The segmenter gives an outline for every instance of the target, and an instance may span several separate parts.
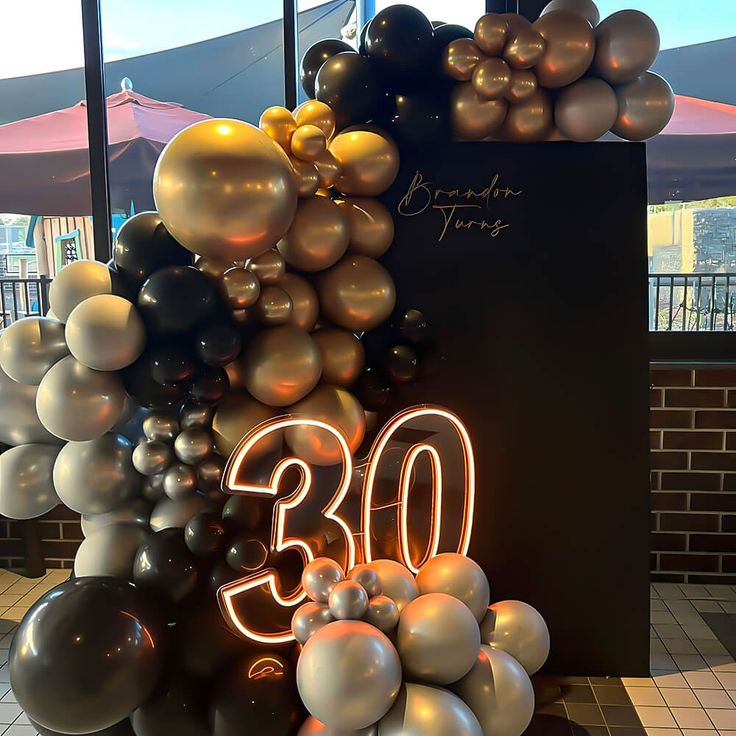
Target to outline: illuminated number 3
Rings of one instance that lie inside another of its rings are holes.
[[[368,562],[381,557],[393,557],[415,572],[429,559],[444,550],[467,554],[472,528],[475,492],[475,472],[473,450],[467,430],[455,414],[439,407],[423,406],[409,409],[395,416],[377,436],[365,465],[360,514],[361,531],[353,530],[339,512],[348,493],[353,475],[353,461],[345,438],[339,430],[328,423],[309,418],[287,417],[270,420],[257,427],[242,439],[228,462],[223,478],[223,491],[275,498],[270,536],[270,551],[276,553],[294,549],[306,564],[318,555],[308,540],[315,539],[318,530],[330,541],[332,551],[335,539],[342,539],[340,564],[347,570],[355,565],[357,552],[354,537],[362,537],[361,558]],[[250,639],[265,643],[282,643],[293,639],[289,625],[292,613],[307,597],[299,584],[295,590],[284,591],[277,569],[267,568],[221,588],[219,594],[223,614],[239,632]],[[331,435],[339,446],[342,472],[334,493],[323,508],[309,506],[310,491],[315,490],[312,466],[300,458],[286,457],[275,463],[268,484],[243,481],[244,472],[260,446],[290,427],[305,425],[321,429]],[[417,465],[424,455],[428,460],[431,473],[431,507],[427,547],[420,556],[412,555],[410,530],[408,521],[413,477]],[[447,503],[458,499],[448,499],[446,478],[452,474],[460,474],[463,493],[456,515],[460,518],[453,528],[443,531]],[[377,504],[375,500],[379,478],[384,484],[391,471],[389,456],[403,451],[397,487],[390,502]],[[386,546],[376,542],[374,531],[386,509],[392,510],[398,544]],[[283,475],[294,468],[300,476],[296,489],[282,498],[278,498]],[[314,518],[300,519],[300,536],[288,536],[286,529],[288,517],[301,512]],[[411,443],[403,435],[407,429],[409,436],[419,420],[429,427],[422,441]],[[273,611],[261,611],[260,626],[252,620],[255,607],[269,607],[275,604]],[[433,445],[429,439],[441,436],[443,441]],[[242,600],[246,602],[241,609],[235,604]]]

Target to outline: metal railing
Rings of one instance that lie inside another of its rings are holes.
[[[33,278],[17,278],[2,276],[0,280],[0,294],[2,298],[2,327],[6,327],[18,320],[28,316],[45,315],[49,308],[48,299],[49,286],[51,279],[45,276]]]
[[[735,329],[736,295],[736,273],[657,273],[649,275],[649,331],[695,332],[730,331]]]

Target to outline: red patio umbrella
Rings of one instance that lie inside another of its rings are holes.
[[[92,215],[90,181],[86,103],[82,101],[72,107],[0,126],[0,211],[26,214],[70,216]],[[176,133],[191,124],[209,117],[171,102],[161,102],[126,89],[107,98],[109,172],[111,204],[113,210],[128,212],[132,201],[137,211],[153,208],[151,185],[154,166],[161,150]]]

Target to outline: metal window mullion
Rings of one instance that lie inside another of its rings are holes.
[[[296,107],[298,98],[297,75],[298,53],[297,0],[283,0],[283,37],[284,59],[284,105],[291,110]]]

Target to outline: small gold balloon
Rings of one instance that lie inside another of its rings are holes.
[[[472,83],[473,87],[480,97],[491,100],[500,98],[506,93],[511,81],[511,70],[508,64],[502,59],[494,57],[484,60],[475,67],[472,77]]]
[[[481,140],[500,128],[505,119],[509,105],[504,99],[488,100],[481,98],[475,90],[471,82],[466,82],[455,86],[451,101],[451,117],[455,134],[461,139],[468,140]]]
[[[329,149],[319,158],[313,162],[317,170],[319,181],[319,186],[325,191],[336,184],[342,173],[342,169],[339,162]],[[322,191],[318,190],[316,194],[320,195]],[[329,196],[329,192],[325,192],[325,196]]]
[[[316,386],[321,376],[321,359],[318,347],[312,337],[303,331],[291,326],[283,326],[262,331],[251,340],[243,355],[244,375],[244,382],[250,394],[259,401],[270,406],[287,406],[300,400]]]
[[[260,117],[259,124],[260,129],[283,148],[288,153],[292,136],[296,129],[296,122],[291,112],[286,108],[279,106],[274,106],[265,110]]]
[[[294,157],[290,157],[290,161],[294,170],[294,175],[298,191],[299,198],[311,197],[315,195],[320,185],[320,179],[319,172],[314,162],[304,161]]]
[[[532,28],[525,27],[516,32],[511,38],[503,53],[504,58],[512,68],[521,70],[532,68],[539,62],[545,52],[546,44],[545,39],[536,31]]]
[[[272,247],[288,229],[296,209],[297,191],[292,168],[284,151],[259,129],[245,122],[226,119],[208,119],[190,126],[174,136],[161,153],[154,172],[153,191],[158,212],[167,229],[176,240],[193,253],[223,261],[233,262],[256,256]]]
[[[338,261],[346,251],[349,240],[348,220],[343,210],[329,198],[317,197],[305,200],[300,203],[290,229],[277,245],[278,251],[289,265],[301,271],[312,272],[324,270]]]
[[[378,196],[389,188],[397,176],[399,168],[399,152],[395,143],[386,136],[373,131],[357,130],[337,135],[330,144],[330,150],[338,161],[342,169],[342,174],[336,185],[337,189],[344,194],[357,196],[372,197]]]
[[[365,433],[365,415],[362,407],[356,398],[345,389],[334,386],[320,385],[305,398],[290,408],[290,413],[296,416],[300,415],[326,422],[342,431],[352,454],[356,452],[362,441]],[[325,466],[338,464],[343,460],[338,442],[334,437],[323,429],[305,425],[297,425],[287,429],[285,433],[286,442],[297,457],[313,464]]]
[[[314,328],[319,315],[319,302],[317,292],[305,278],[293,273],[286,273],[278,284],[291,298],[292,306],[292,314],[288,323],[308,332]]]
[[[291,140],[291,151],[294,156],[305,161],[315,161],[323,155],[327,148],[327,140],[323,131],[315,125],[308,124],[300,126],[295,130]]]
[[[571,84],[584,75],[592,63],[596,47],[595,34],[590,23],[586,18],[565,10],[550,11],[541,17],[533,24],[533,28],[545,39],[546,45],[545,51],[535,68],[540,85],[547,88],[559,88]]]
[[[275,283],[286,273],[286,265],[282,256],[277,250],[273,249],[261,255],[248,261],[246,265],[246,269],[255,275],[261,283]]]
[[[506,92],[505,96],[507,100],[513,104],[517,104],[528,99],[535,93],[538,88],[538,84],[536,76],[532,70],[513,70],[509,87]]]
[[[508,36],[509,38],[522,29],[531,27],[531,22],[525,17],[516,13],[505,13],[500,16],[506,21],[508,29]]]
[[[350,235],[348,251],[374,258],[378,258],[384,254],[392,244],[394,236],[394,222],[389,209],[377,199],[369,198],[347,198],[337,202],[347,215]]]
[[[344,387],[348,387],[352,385],[361,373],[365,360],[365,351],[361,341],[350,331],[337,328],[325,328],[315,332],[313,336],[320,350],[323,366],[322,383]]]
[[[543,90],[539,89],[535,94],[522,103],[510,106],[507,117],[501,130],[501,136],[516,142],[531,142],[544,140],[552,128],[553,122],[553,106],[548,94]]]
[[[234,262],[221,261],[211,258],[203,257],[199,257],[194,264],[197,269],[214,279],[220,279],[226,271],[234,266]]]
[[[675,100],[673,91],[668,82],[657,74],[647,71],[632,82],[615,88],[618,104],[618,117],[612,129],[613,133],[627,140],[641,141],[656,135],[663,130],[670,120],[674,111]]]
[[[326,103],[316,100],[310,100],[301,104],[295,109],[294,114],[297,126],[313,125],[321,129],[327,139],[330,140],[334,133],[336,124],[334,114],[332,110]]]
[[[255,326],[258,322],[257,317],[253,309],[236,309],[231,312],[231,319],[236,326],[243,328]]]
[[[472,40],[467,38],[460,38],[450,43],[445,50],[443,60],[444,71],[451,77],[459,81],[467,81],[471,79],[475,67],[485,58],[483,53],[476,43]]]
[[[317,287],[323,314],[336,325],[358,332],[374,329],[388,318],[396,304],[396,293],[393,281],[389,273],[376,260],[360,255],[346,255],[340,262],[319,276]]]
[[[482,52],[490,56],[500,56],[504,48],[507,41],[508,27],[508,21],[502,16],[495,13],[487,13],[478,20],[475,27],[474,36],[475,42]]]
[[[260,322],[268,326],[273,326],[284,325],[290,322],[293,311],[293,307],[291,299],[289,295],[284,289],[279,286],[271,285],[266,285],[262,288],[260,296],[254,308]]]
[[[242,310],[255,304],[260,294],[260,283],[257,277],[252,273],[245,269],[236,267],[230,269],[223,274],[221,281],[221,286],[227,303],[230,308],[234,310]]]
[[[274,410],[256,400],[247,393],[232,392],[227,394],[217,407],[212,424],[214,442],[219,453],[227,458],[233,451],[242,438],[257,425],[275,416]],[[271,449],[278,449],[278,444],[272,443]]]

